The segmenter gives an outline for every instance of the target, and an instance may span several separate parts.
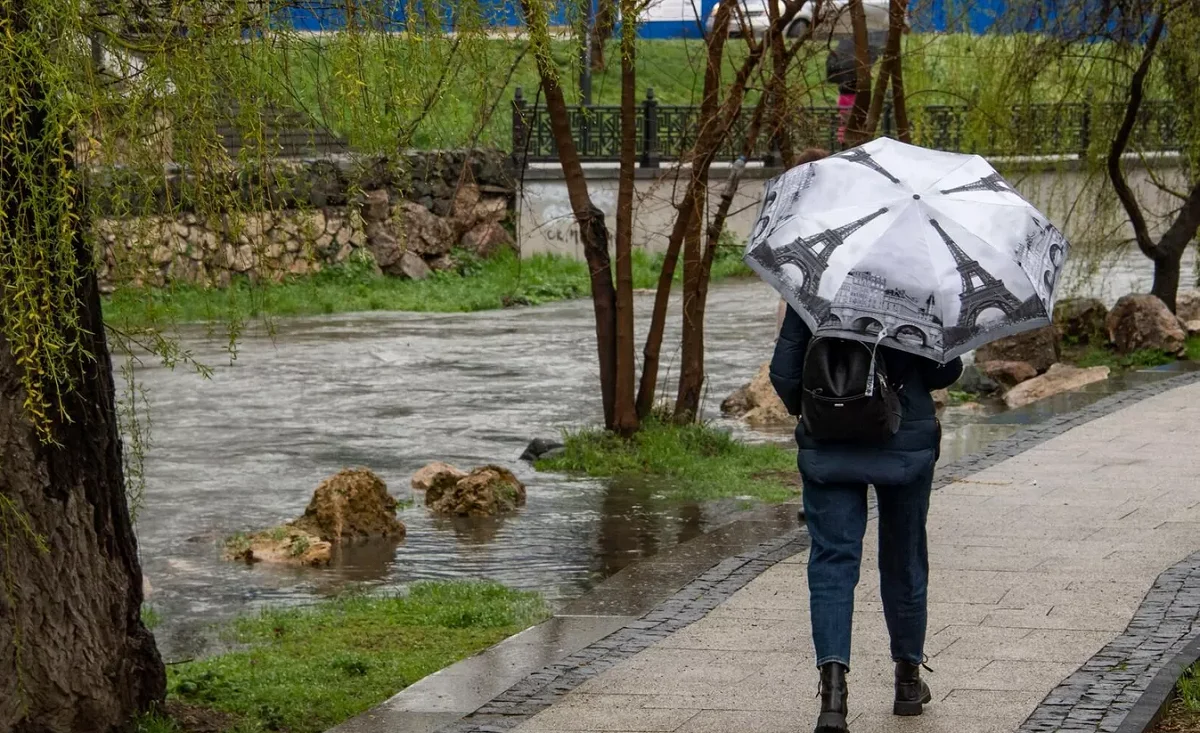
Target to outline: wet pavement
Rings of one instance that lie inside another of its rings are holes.
[[[739,515],[743,502],[679,503],[667,501],[653,484],[590,480],[536,473],[516,459],[532,436],[554,436],[560,428],[596,423],[599,413],[590,301],[571,301],[535,308],[468,314],[377,313],[280,320],[274,334],[248,333],[234,362],[201,328],[183,330],[183,339],[201,361],[215,368],[207,381],[188,371],[148,365],[138,373],[150,396],[153,445],[146,462],[147,489],[138,527],[144,566],[153,589],[150,601],[163,620],[155,633],[168,660],[214,651],[214,624],[266,603],[306,603],[350,589],[386,591],[422,579],[485,578],[544,593],[559,609],[629,564],[683,543]],[[234,533],[279,524],[300,514],[319,481],[345,466],[364,465],[380,474],[397,497],[408,498],[410,474],[433,459],[468,467],[495,461],[511,466],[529,487],[529,506],[511,517],[479,520],[434,519],[418,504],[401,511],[409,535],[401,545],[358,548],[322,570],[249,567],[219,560],[219,540]],[[788,430],[759,435],[719,419],[718,402],[746,380],[771,353],[776,295],[760,282],[742,281],[713,286],[707,324],[708,395],[704,414],[752,440],[791,440]],[[1116,380],[1012,413],[952,409],[947,416],[943,461],[971,452],[1029,422],[1075,408],[1121,386]],[[672,317],[663,366],[670,395],[678,351],[677,317]],[[639,323],[644,329],[651,297],[638,295]]]

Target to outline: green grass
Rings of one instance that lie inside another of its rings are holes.
[[[140,613],[141,621],[148,629],[152,630],[160,624],[162,620],[161,614],[148,603],[143,603]]]
[[[949,404],[951,406],[956,406],[976,401],[976,395],[963,391],[950,389],[952,390],[948,390]]]
[[[1155,733],[1200,733],[1200,662],[1186,671],[1176,683],[1176,698],[1161,721],[1151,730]]]
[[[361,150],[392,150],[399,133],[403,143],[422,148],[452,148],[473,142],[507,148],[511,143],[510,101],[519,86],[532,104],[540,87],[533,54],[522,39],[488,39],[461,34],[457,40],[400,34],[383,37],[289,36],[240,47],[247,81],[281,103],[306,109]],[[1102,44],[1078,45],[1057,61],[1046,37],[1034,35],[911,34],[903,38],[905,82],[915,117],[924,105],[972,103],[1000,110],[1018,98],[1030,101],[1079,101],[1088,93],[1103,98],[1120,94],[1114,75],[1128,75],[1127,54]],[[643,40],[638,42],[636,87],[639,101],[652,87],[661,105],[699,104],[703,83],[706,48],[701,40]],[[827,105],[836,102],[836,89],[825,81],[826,44],[813,42],[802,53],[789,81],[797,105]],[[608,45],[608,67],[593,76],[593,101],[604,106],[620,103],[619,49],[615,40]],[[578,49],[572,42],[554,41],[550,48],[570,103],[578,103]],[[722,75],[731,80],[748,52],[745,42],[733,41],[728,46]],[[1155,99],[1167,94],[1156,72],[1151,78],[1147,95]],[[755,104],[760,84],[755,81],[747,95],[747,105]],[[994,117],[1007,121],[1007,112]]]
[[[1184,673],[1176,685],[1182,703],[1193,713],[1200,713],[1200,663],[1198,663]]]
[[[485,648],[548,617],[550,611],[538,594],[510,590],[493,583],[440,582],[415,584],[404,597],[347,597],[300,609],[271,610],[237,621],[230,630],[232,639],[245,648],[208,659],[171,666],[168,672],[168,695],[171,700],[230,713],[238,718],[237,733],[285,730],[289,733],[317,733],[364,711],[425,676]],[[178,728],[158,717],[143,722],[142,733],[167,733]]]
[[[769,502],[780,502],[796,497],[796,455],[794,450],[775,444],[749,444],[738,441],[728,434],[704,424],[676,425],[651,418],[629,441],[599,429],[587,429],[565,434],[565,452],[561,456],[536,463],[539,470],[586,474],[590,476],[660,482],[662,494],[677,500],[705,500],[736,497],[750,497]]]
[[[1107,366],[1115,371],[1133,370],[1161,366],[1177,361],[1177,356],[1159,350],[1151,349],[1140,350],[1124,355],[1117,353],[1110,345],[1104,344],[1079,345],[1063,344],[1063,361],[1081,367]],[[1200,336],[1193,336],[1188,338],[1186,346],[1186,358],[1190,360],[1200,360]]]
[[[434,273],[428,280],[415,281],[377,275],[368,262],[353,262],[282,283],[253,285],[242,279],[224,290],[187,286],[175,286],[159,289],[119,289],[104,302],[105,322],[124,329],[167,323],[243,321],[262,316],[296,316],[371,311],[469,312],[521,305],[532,305],[587,296],[590,290],[586,263],[560,256],[542,255],[521,259],[509,251],[484,261],[461,255],[458,270]],[[633,256],[635,288],[654,288],[662,265],[662,255],[648,255],[639,249]],[[713,280],[752,274],[741,260],[741,247],[721,247],[713,268]],[[676,279],[680,279],[683,267],[676,267]]]

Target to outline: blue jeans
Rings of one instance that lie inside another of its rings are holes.
[[[839,662],[849,668],[854,595],[859,578],[863,539],[867,522],[867,486],[863,484],[822,484],[804,480],[803,501],[811,544],[808,566],[811,623],[818,667],[829,662]],[[909,485],[876,487],[879,512],[879,565],[883,608],[891,642],[890,650],[893,660],[921,664],[927,623],[928,557],[926,527],[932,480],[932,471]]]

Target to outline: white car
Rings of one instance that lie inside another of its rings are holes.
[[[826,40],[830,37],[853,34],[849,8],[849,0],[825,0],[822,4],[822,21],[812,37]],[[755,37],[762,37],[769,27],[768,0],[737,0],[741,12]],[[889,23],[889,0],[863,0],[868,32],[876,33],[888,31]],[[801,38],[807,34],[813,23],[814,1],[807,0],[784,32],[787,38]],[[712,34],[718,4],[713,5],[705,21],[705,35]],[[735,13],[730,22],[730,36],[742,36],[742,24]]]

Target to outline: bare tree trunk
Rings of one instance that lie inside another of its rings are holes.
[[[704,321],[713,260],[747,160],[756,145],[767,107],[767,99],[760,99],[750,123],[742,154],[732,167],[716,209],[705,232],[706,240],[693,276],[689,277],[688,256],[685,252],[685,276],[684,323],[680,379],[675,410],[676,420],[684,422],[696,419],[699,414],[704,378]],[[695,247],[699,249],[699,232]],[[688,287],[690,280],[694,282],[692,289]],[[707,197],[707,184],[703,190]]]
[[[682,423],[692,422],[697,416],[704,381],[703,328],[704,304],[701,297],[703,272],[701,238],[701,221],[707,194],[707,174],[700,185],[692,188],[690,192],[695,199],[692,205],[697,214],[692,217],[692,225],[685,238],[682,317],[682,335],[680,372],[674,414],[676,421]]]
[[[589,271],[595,319],[602,398],[606,428],[614,428],[616,396],[616,327],[617,305],[608,247],[608,235],[603,212],[591,201],[585,176],[573,138],[567,106],[549,50],[551,45],[546,9],[538,1],[522,0],[522,6],[536,50],[536,60],[550,118],[550,124],[574,216],[578,226]]]
[[[86,354],[70,391],[62,396],[64,413],[52,427],[57,446],[43,442],[24,407],[23,365],[17,363],[10,344],[0,331],[0,524],[0,730],[36,733],[115,731],[165,696],[165,672],[152,635],[140,621],[143,581],[134,531],[127,504],[115,410],[113,377],[91,251],[78,219],[58,222],[71,233],[79,273],[61,272],[63,278],[75,278],[79,345]],[[70,162],[57,153],[67,141],[52,139],[45,108],[51,104],[37,78],[10,92],[22,102],[0,111],[0,134],[8,143],[0,146],[0,189],[5,192],[2,215],[9,221],[0,240],[0,258],[16,257],[13,236],[29,236],[36,231],[31,204],[38,182],[26,178],[31,168],[51,178],[68,174]],[[20,34],[26,21],[24,3],[15,2],[0,8],[0,30]],[[0,282],[0,299],[32,296],[8,291],[14,284]],[[39,157],[39,164],[17,163],[19,153]],[[35,537],[43,538],[48,552],[40,552]],[[62,266],[47,260],[45,267]]]
[[[1117,196],[1130,219],[1136,242],[1144,255],[1154,263],[1154,275],[1151,293],[1163,301],[1174,313],[1180,278],[1180,259],[1200,226],[1200,174],[1178,212],[1176,219],[1157,243],[1153,241],[1140,204],[1125,179],[1121,166],[1121,158],[1127,148],[1141,108],[1144,92],[1144,85],[1165,27],[1165,11],[1158,14],[1144,47],[1142,58],[1131,79],[1129,95],[1122,122],[1111,144],[1107,158],[1107,170]]]
[[[901,34],[903,29],[906,0],[892,0],[889,6],[889,26],[885,49],[865,126],[865,140],[875,135],[884,107],[889,80],[894,80],[900,76],[899,68],[901,61]]]
[[[616,0],[598,0],[595,21],[591,38],[591,62],[593,71],[600,72],[606,68],[605,54],[605,43],[612,35],[614,31],[616,18]]]
[[[636,43],[636,0],[622,0],[622,16],[626,22],[622,30],[621,57],[622,86],[621,105],[621,140],[615,252],[616,260],[616,355],[615,400],[612,427],[617,433],[628,436],[639,428],[639,420],[635,405],[635,367],[632,257],[632,235],[634,178],[636,162],[636,70],[635,65]]]
[[[856,56],[856,97],[847,126],[847,142],[852,145],[858,145],[865,141],[866,137],[864,126],[871,98],[871,67],[869,53],[869,39],[862,0],[849,0],[848,6],[851,17]]]
[[[790,121],[790,108],[787,91],[787,72],[789,60],[783,34],[783,28],[779,21],[779,5],[775,2],[767,2],[770,27],[765,40],[771,47],[772,73],[768,83],[767,95],[772,104],[772,137],[778,146],[784,168],[791,167],[795,154]]]
[[[708,65],[706,69],[704,94],[702,98],[699,135],[693,148],[691,176],[688,189],[678,207],[678,214],[669,238],[663,266],[658,282],[654,307],[644,349],[643,370],[637,398],[638,415],[645,417],[653,407],[657,385],[658,367],[672,280],[684,237],[692,226],[692,217],[697,215],[695,190],[699,187],[729,130],[741,110],[747,82],[762,58],[765,44],[754,45],[735,75],[725,103],[719,104],[720,73],[726,32],[716,32],[708,42]],[[714,28],[726,30],[734,0],[721,0],[714,19]],[[801,5],[784,0],[786,9],[778,22],[784,26],[793,19]]]
[[[897,136],[900,141],[911,144],[911,131],[909,123],[903,77],[903,66],[902,59],[897,55],[890,74],[890,79],[893,91],[893,110],[897,126]],[[889,0],[890,23],[903,23],[907,8],[907,0]]]
[[[696,166],[702,162],[693,157],[692,180],[678,209],[677,217],[670,237],[657,287],[651,322],[643,353],[643,368],[636,403],[638,415],[644,419],[653,407],[657,382],[660,353],[671,287],[681,245],[686,233],[691,231],[693,218],[696,214],[696,201],[692,187],[698,173]],[[714,18],[714,30],[707,42],[707,63],[700,115],[701,128],[693,151],[700,153],[701,138],[705,138],[714,120],[718,105],[718,93],[724,46],[728,35],[728,26],[735,0],[720,0]]]

